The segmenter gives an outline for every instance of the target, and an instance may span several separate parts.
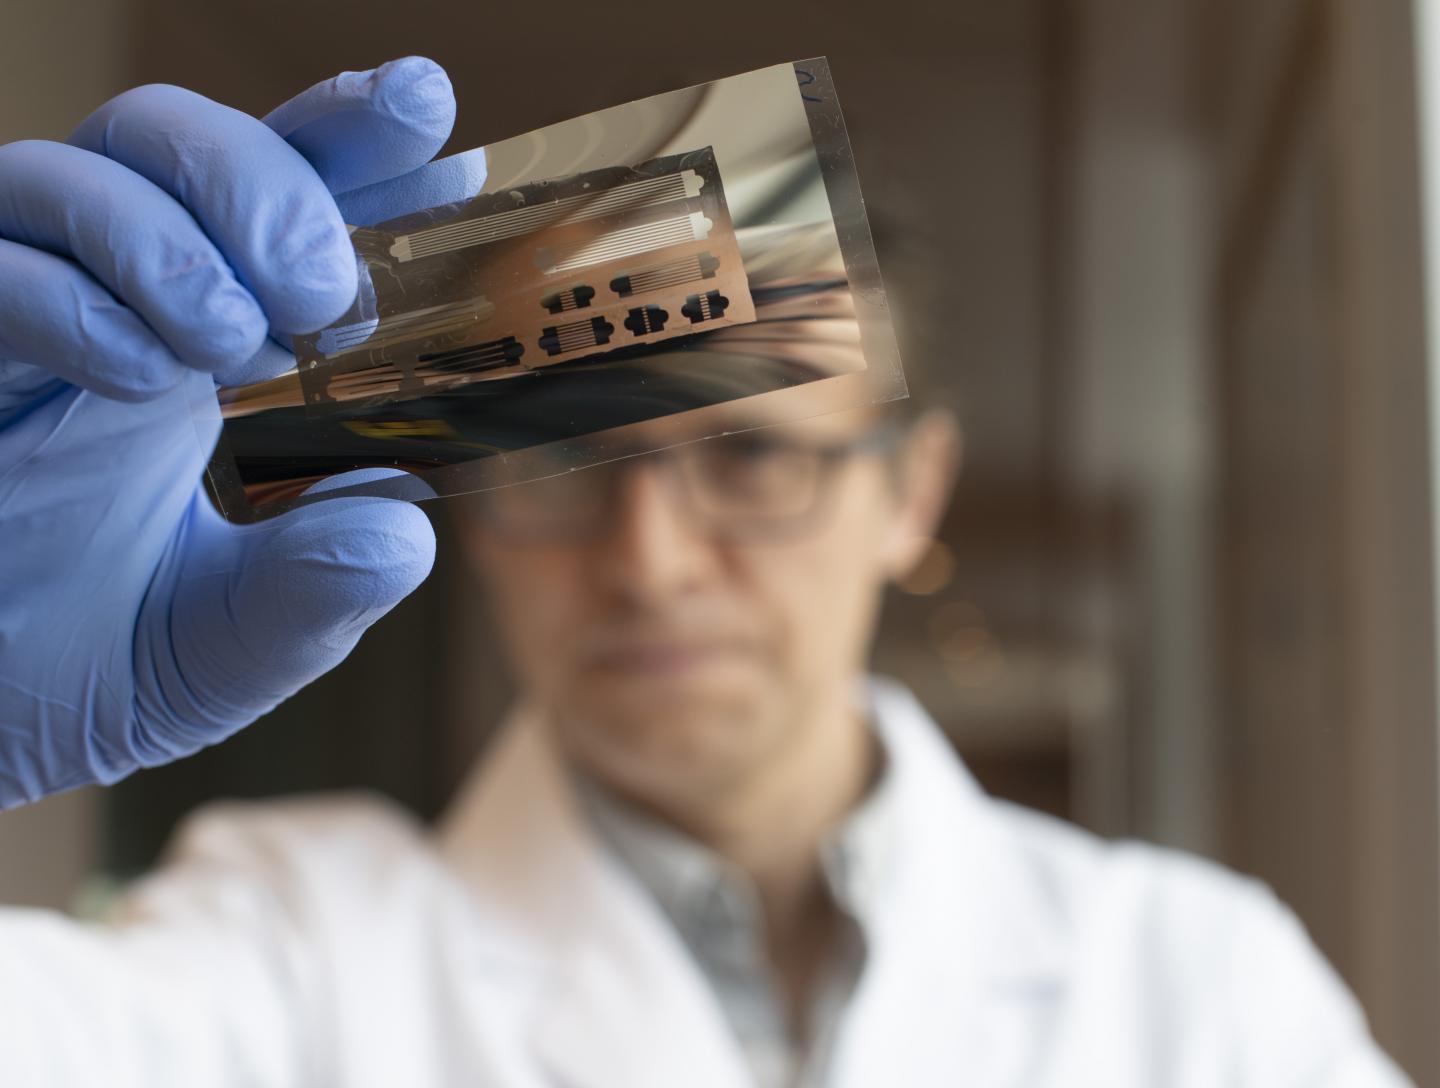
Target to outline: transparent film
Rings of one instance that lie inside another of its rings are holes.
[[[209,479],[222,511],[233,520],[256,520],[320,497],[363,493],[415,499],[495,488],[687,442],[904,396],[905,386],[845,130],[825,60],[776,66],[618,106],[486,146],[487,182],[475,198],[351,230],[362,286],[352,310],[323,331],[294,339],[296,368],[272,380],[221,389],[217,403],[197,406],[197,423],[222,425]],[[404,469],[313,496],[306,491],[328,476],[356,468]]]

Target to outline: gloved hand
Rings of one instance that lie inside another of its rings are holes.
[[[217,436],[211,424],[198,433],[188,405],[194,397],[213,397],[215,380],[256,380],[294,365],[275,337],[319,329],[341,316],[356,295],[356,266],[344,222],[365,223],[473,195],[484,180],[484,157],[473,153],[423,166],[447,139],[455,113],[449,80],[432,61],[410,58],[317,85],[260,121],[176,87],[147,86],[120,95],[83,122],[68,144],[28,141],[0,147],[0,809],[84,783],[115,781],[140,767],[166,763],[224,739],[342,660],[367,627],[419,584],[431,568],[434,540],[427,519],[412,505],[379,498],[337,498],[253,527],[233,527],[219,518],[200,486],[200,474]]]

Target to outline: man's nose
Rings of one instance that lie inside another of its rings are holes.
[[[718,561],[712,541],[689,518],[671,481],[664,478],[664,466],[645,459],[622,468],[616,481],[610,521],[597,544],[601,551],[599,571],[614,592],[640,599],[661,599],[695,586],[714,570]]]

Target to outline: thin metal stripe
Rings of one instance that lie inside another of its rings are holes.
[[[615,231],[602,236],[568,257],[545,270],[549,274],[571,271],[664,246],[697,239],[694,217],[687,215],[640,226]]]
[[[650,291],[687,282],[701,278],[700,269],[696,266],[689,269],[680,269],[665,275],[653,274],[630,277],[632,285],[632,293]]]

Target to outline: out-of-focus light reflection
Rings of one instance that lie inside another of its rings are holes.
[[[966,688],[980,688],[995,683],[1005,669],[1005,655],[982,612],[969,601],[948,601],[939,605],[929,617],[928,628],[931,644],[941,662],[950,681],[956,686]]]

